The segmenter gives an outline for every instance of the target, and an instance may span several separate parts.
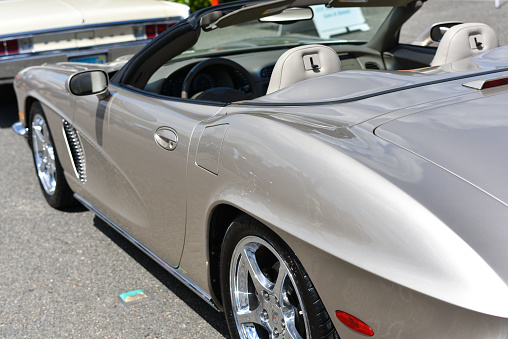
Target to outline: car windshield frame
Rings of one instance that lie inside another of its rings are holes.
[[[269,22],[254,20],[225,27],[210,29],[203,29],[197,42],[190,48],[171,60],[179,60],[186,58],[221,55],[232,53],[238,53],[254,51],[269,48],[288,48],[305,44],[347,44],[360,45],[367,44],[390,14],[394,7],[363,7],[327,8],[323,5],[310,6],[315,16],[311,19],[295,22],[285,23]],[[318,28],[319,23],[324,21],[325,24]]]

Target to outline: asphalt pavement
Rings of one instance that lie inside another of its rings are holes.
[[[222,338],[228,336],[224,316],[214,310],[136,248],[91,213],[82,208],[63,212],[55,210],[47,205],[40,191],[33,167],[30,151],[25,141],[11,131],[10,127],[17,119],[17,110],[12,89],[7,86],[0,86],[0,338]],[[508,43],[506,28],[508,1],[501,1],[501,8],[496,9],[494,0],[471,1],[463,0],[429,0],[426,11],[418,14],[412,25],[403,29],[402,38],[409,41],[427,26],[435,22],[454,20],[469,22],[486,22],[497,31],[502,44]],[[126,306],[118,295],[138,289],[145,291],[151,298]]]

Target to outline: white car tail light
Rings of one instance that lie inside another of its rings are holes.
[[[176,23],[159,23],[155,24],[146,25],[145,29],[146,39],[150,39],[154,38],[163,32],[168,28],[174,25]]]

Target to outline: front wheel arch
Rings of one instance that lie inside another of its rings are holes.
[[[20,107],[19,110],[23,115],[24,119],[25,127],[28,128],[30,127],[31,118],[30,114],[32,106],[33,105],[37,103],[41,104],[40,103],[36,98],[29,96],[25,98],[24,107]],[[30,142],[27,134],[27,139],[30,145],[31,146]]]

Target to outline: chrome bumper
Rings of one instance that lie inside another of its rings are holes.
[[[20,122],[18,122],[12,125],[12,127],[15,133],[26,138],[28,137],[28,128],[24,127],[22,123]]]

